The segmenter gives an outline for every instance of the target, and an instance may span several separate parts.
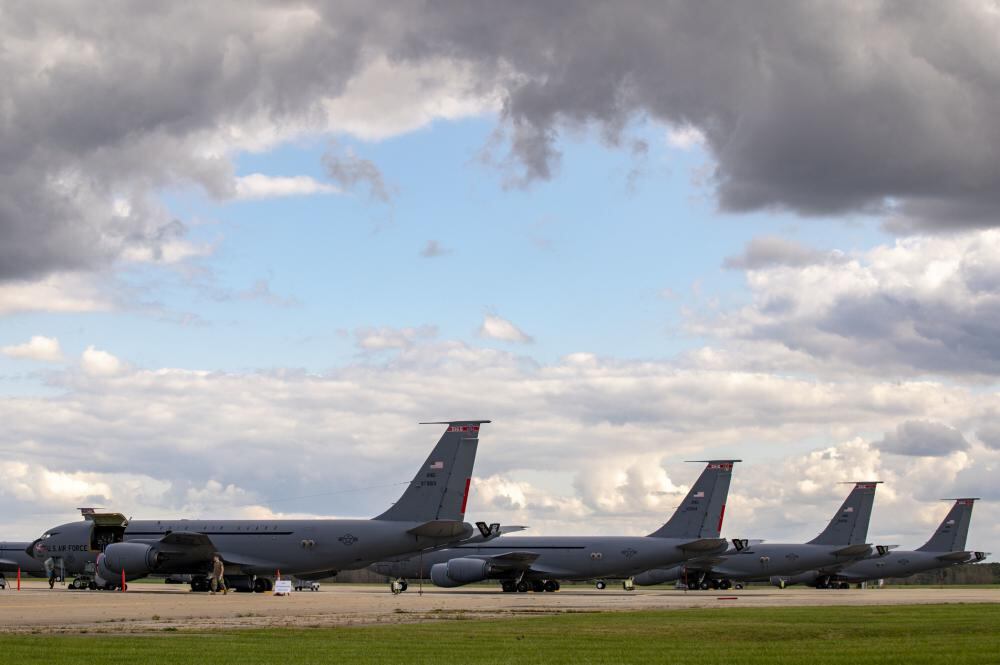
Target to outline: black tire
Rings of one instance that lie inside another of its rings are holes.
[[[515,582],[511,580],[503,580],[501,583],[501,588],[503,592],[510,593],[517,591]]]
[[[555,591],[559,591],[561,589],[561,585],[558,581],[554,581],[555,587]]]
[[[253,591],[256,593],[262,593],[266,592],[267,588],[267,580],[264,578],[256,578],[253,583]]]
[[[707,581],[702,581],[698,587],[701,590],[709,590],[710,586],[709,582]]]
[[[742,590],[744,587],[745,586],[741,583],[738,582],[734,584],[734,588],[737,590]]]
[[[602,581],[598,581],[595,585],[598,590],[603,590],[606,588],[606,584],[603,580]]]
[[[555,592],[557,589],[557,585],[554,581],[550,580],[546,580],[543,585],[543,590],[546,592]]]
[[[718,585],[718,588],[722,590],[728,590],[730,589],[732,585],[730,581],[728,580],[721,580]]]
[[[526,593],[529,589],[529,584],[525,581],[521,581],[516,584],[516,588],[517,592]]]
[[[97,590],[97,585],[95,581],[90,581],[86,587],[90,590]]]

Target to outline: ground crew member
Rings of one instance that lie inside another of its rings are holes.
[[[213,556],[213,567],[210,582],[210,592],[214,595],[221,587],[223,594],[227,594],[228,590],[225,584],[224,575],[224,565],[218,553]]]

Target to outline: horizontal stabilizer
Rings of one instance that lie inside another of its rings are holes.
[[[957,551],[955,552],[950,552],[936,557],[936,559],[945,562],[962,562],[975,558],[975,552],[963,551]]]
[[[462,535],[468,528],[464,522],[453,520],[433,520],[424,523],[407,531],[407,533],[417,536],[432,538],[450,538]]]
[[[850,545],[830,552],[832,555],[842,557],[858,557],[871,553],[872,547],[870,544],[863,543],[861,544]]]
[[[690,541],[678,546],[678,547],[686,552],[696,553],[699,552],[708,552],[719,549],[726,549],[728,546],[728,540],[721,538],[707,538]]]

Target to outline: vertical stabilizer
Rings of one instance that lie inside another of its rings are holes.
[[[932,537],[916,551],[935,552],[942,552],[964,551],[974,503],[978,498],[955,498],[955,503]]]
[[[742,460],[711,460],[669,520],[650,537],[703,539],[704,538],[719,538],[727,500],[733,465]]]
[[[876,489],[880,481],[855,482],[854,487],[825,530],[808,544],[845,546],[865,543]]]
[[[447,428],[435,447],[397,502],[382,514],[373,519],[381,520],[415,522],[425,522],[435,520],[448,520],[461,521],[464,517],[470,482],[477,450],[480,426],[490,420],[472,420],[421,424],[445,424]]]

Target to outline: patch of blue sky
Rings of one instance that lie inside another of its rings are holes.
[[[170,191],[162,197],[171,212],[188,223],[193,241],[218,244],[213,255],[193,261],[194,271],[139,265],[121,272],[139,308],[87,315],[29,314],[9,318],[0,343],[19,343],[34,333],[58,336],[74,354],[92,343],[144,367],[171,365],[228,371],[260,367],[303,367],[314,372],[356,360],[353,331],[364,327],[437,325],[440,337],[517,350],[546,363],[572,352],[589,352],[608,357],[664,359],[708,341],[685,333],[682,307],[704,308],[716,297],[724,308],[747,298],[743,273],[721,268],[726,256],[740,253],[748,240],[759,235],[784,235],[816,248],[865,248],[886,240],[874,220],[859,218],[846,223],[781,214],[719,214],[707,179],[713,163],[701,146],[683,150],[668,145],[664,128],[646,123],[630,127],[630,138],[643,138],[650,147],[645,158],[604,144],[592,132],[564,135],[556,145],[562,156],[556,177],[521,189],[504,187],[504,169],[485,165],[480,158],[496,126],[493,117],[446,122],[381,142],[337,141],[377,165],[395,195],[389,205],[371,199],[363,187],[345,193],[219,202],[192,191]],[[239,155],[237,175],[308,176],[327,182],[321,158],[332,142],[319,137],[286,144],[268,152]],[[529,346],[479,339],[476,332],[487,311],[507,318],[535,339]],[[434,258],[421,257],[421,250],[433,239],[446,253]],[[499,146],[492,159],[503,161],[505,146]]]

